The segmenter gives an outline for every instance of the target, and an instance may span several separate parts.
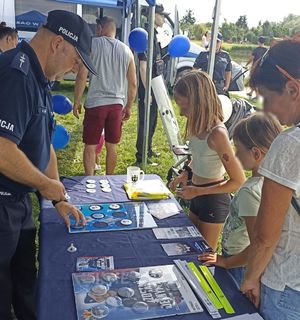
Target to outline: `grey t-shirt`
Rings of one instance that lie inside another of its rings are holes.
[[[118,104],[124,105],[126,100],[127,90],[127,74],[128,68],[132,54],[129,47],[120,41],[116,39],[104,36],[92,38],[91,59],[99,75],[99,77],[90,74],[90,80],[88,92],[85,102],[85,108],[93,108],[99,106]]]
[[[230,210],[224,226],[222,241],[222,249],[226,255],[235,255],[239,253],[245,249],[250,243],[246,225],[244,217],[251,216],[257,216],[261,198],[261,194],[263,182],[263,177],[252,177],[248,179],[236,193],[230,204]]]
[[[265,285],[275,290],[283,291],[286,285],[300,292],[300,214],[298,214],[291,204],[286,214],[284,223],[282,229],[280,239],[274,252],[271,260],[267,266],[261,280]],[[300,204],[300,128],[294,127],[281,133],[274,141],[259,170],[260,174],[282,185],[294,190],[294,196]],[[270,228],[272,228],[272,221],[270,221]],[[277,215],[275,210],[274,215]]]

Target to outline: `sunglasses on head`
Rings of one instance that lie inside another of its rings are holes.
[[[270,55],[269,50],[267,50],[263,56],[261,58],[259,63],[259,67],[262,68],[265,64],[266,62],[272,65],[283,75],[290,80],[294,82],[299,83],[300,81],[300,79],[297,79],[295,78],[291,75],[283,68],[279,66],[276,62]]]

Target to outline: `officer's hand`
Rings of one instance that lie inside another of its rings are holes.
[[[86,225],[86,221],[84,216],[81,211],[70,203],[63,201],[61,201],[55,205],[55,207],[60,215],[63,219],[68,227],[70,226],[70,222],[69,215],[72,214],[76,222],[76,225],[82,224],[80,225]]]
[[[228,86],[224,86],[223,91],[226,92],[228,91],[229,87]]]
[[[45,183],[39,188],[38,189],[41,194],[45,199],[49,200],[53,200],[57,201],[62,200],[66,200],[65,195],[66,192],[65,189],[64,185],[59,181],[54,179],[47,179],[46,183]]]
[[[82,107],[80,102],[74,102],[73,109],[73,115],[77,118],[79,119],[79,114],[81,114],[81,109]]]

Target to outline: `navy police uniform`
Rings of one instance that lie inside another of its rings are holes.
[[[254,65],[256,61],[260,59],[266,52],[268,49],[266,47],[262,47],[261,46],[254,48],[252,52],[253,60],[252,65]]]
[[[142,156],[144,127],[145,105],[145,89],[143,84],[140,79],[138,90],[138,130],[136,146],[137,151],[136,154],[136,162],[142,162]],[[153,53],[152,74],[152,78],[156,77],[163,74],[164,70],[164,62],[162,58],[162,50],[160,44],[157,39],[157,32],[158,31],[154,30],[154,40]],[[152,139],[156,128],[157,122],[158,110],[157,103],[152,92],[152,102],[150,106],[149,132],[148,141],[148,157],[152,157]],[[139,61],[147,61],[147,54],[145,53],[138,54]]]
[[[226,94],[223,89],[225,85],[225,72],[228,72],[232,70],[232,66],[231,59],[228,53],[229,52],[223,51],[225,50],[221,50],[217,52],[216,51],[215,59],[215,63],[213,75],[213,81],[215,85],[218,94]],[[196,59],[193,67],[197,69],[201,69],[203,71],[207,72],[208,70],[208,61],[209,51],[202,51],[204,52],[200,52],[200,53]]]
[[[42,172],[46,170],[50,157],[50,147],[54,121],[52,115],[52,102],[48,84],[35,52],[26,42],[22,42],[17,48],[0,55],[0,136],[14,142],[33,164]],[[0,319],[11,319],[10,311],[12,303],[18,319],[36,319],[34,301],[36,273],[35,264],[35,227],[32,220],[31,203],[28,193],[34,191],[31,187],[19,183],[10,179],[4,175],[0,173],[0,302]]]

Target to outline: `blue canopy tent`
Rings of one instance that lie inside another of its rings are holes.
[[[102,7],[114,7],[112,8],[118,7],[122,7],[125,5],[126,8],[130,7],[133,1],[131,0],[88,0],[54,0],[58,2],[72,3],[88,5],[92,5]]]
[[[70,3],[84,5],[88,5],[100,7],[117,8],[123,9],[124,28],[125,32],[123,30],[123,36],[122,38],[126,44],[127,42],[130,29],[130,21],[126,21],[131,8],[131,6],[134,1],[135,0],[55,0],[53,1],[59,2]]]
[[[34,32],[38,30],[39,26],[45,23],[47,18],[47,17],[38,11],[34,10],[16,16],[16,29],[22,31],[30,31]]]
[[[88,5],[100,6],[107,7],[117,7],[118,5],[118,0],[77,0],[56,0],[57,2],[72,3]]]

